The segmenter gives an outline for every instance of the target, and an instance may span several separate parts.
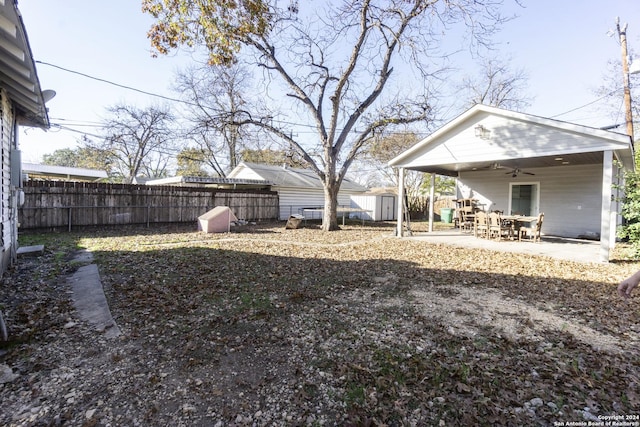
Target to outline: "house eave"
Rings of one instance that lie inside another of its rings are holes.
[[[35,64],[22,17],[14,0],[0,2],[0,86],[6,90],[14,105],[18,118],[18,123],[23,126],[39,127],[45,129],[50,127],[49,118],[37,73]]]

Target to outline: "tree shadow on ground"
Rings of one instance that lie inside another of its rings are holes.
[[[158,425],[172,421],[187,395],[194,410],[181,415],[194,424],[210,421],[235,422],[239,415],[257,422],[278,422],[284,410],[294,423],[306,424],[311,414],[332,424],[438,424],[440,420],[457,425],[482,425],[547,424],[568,419],[582,421],[587,407],[592,415],[632,413],[639,403],[636,379],[640,373],[637,334],[628,327],[640,323],[640,314],[618,299],[611,288],[593,280],[567,279],[550,273],[539,276],[453,268],[443,261],[456,255],[440,247],[425,255],[426,245],[404,245],[398,241],[380,243],[380,252],[367,252],[373,244],[343,248],[297,248],[257,241],[250,244],[232,243],[222,247],[214,241],[180,247],[149,246],[139,250],[106,249],[93,251],[113,314],[125,335],[104,355],[94,350],[77,353],[77,348],[91,349],[92,336],[75,337],[70,346],[50,336],[65,325],[49,325],[50,331],[32,334],[30,346],[50,348],[61,345],[66,356],[57,363],[79,364],[91,370],[110,372],[109,376],[87,374],[71,410],[71,419],[83,419],[83,409],[96,403],[90,390],[108,390],[99,396],[106,406],[117,407],[125,396],[141,403],[129,420],[140,419]],[[414,260],[390,258],[387,254],[419,247]],[[20,359],[28,348],[11,348],[7,360]],[[50,374],[27,362],[23,369],[45,377]],[[28,324],[31,312],[11,319]],[[442,256],[441,269],[425,259]],[[502,263],[501,255],[492,254],[491,262]]]

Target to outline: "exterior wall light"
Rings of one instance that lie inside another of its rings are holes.
[[[483,126],[482,124],[478,124],[478,125],[474,127],[475,132],[475,136],[482,139],[488,139],[490,136],[491,131]]]

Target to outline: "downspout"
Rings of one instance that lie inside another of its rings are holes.
[[[403,229],[404,207],[404,185],[405,173],[404,168],[400,167],[398,172],[398,199],[397,218],[397,222],[396,237],[403,237]]]

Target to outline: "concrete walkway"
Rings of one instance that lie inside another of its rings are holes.
[[[92,263],[93,257],[90,252],[80,251],[72,262],[87,264],[81,266],[68,280],[72,290],[72,294],[73,304],[76,309],[81,320],[85,321],[95,328],[99,332],[103,333],[106,337],[111,338],[119,336],[122,333],[112,317],[103,289],[98,270],[97,265]]]
[[[550,236],[543,236],[540,243],[500,240],[492,240],[476,237],[468,233],[462,233],[456,230],[448,230],[446,231],[436,231],[428,233],[416,233],[406,238],[425,241],[436,244],[446,244],[470,248],[481,248],[491,250],[526,254],[547,256],[558,259],[589,263],[600,263],[600,242],[596,241],[562,238]]]

